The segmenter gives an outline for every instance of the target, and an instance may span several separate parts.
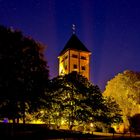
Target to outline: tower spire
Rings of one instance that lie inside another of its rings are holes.
[[[75,24],[72,24],[72,33],[75,34],[75,30],[76,30]]]

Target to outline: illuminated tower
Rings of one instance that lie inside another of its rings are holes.
[[[73,33],[72,35],[66,44],[64,48],[60,53],[58,57],[59,59],[59,75],[62,75],[70,73],[73,71],[76,71],[89,79],[90,77],[89,78],[90,64],[89,66],[90,61],[90,57],[91,53],[78,38],[75,34],[75,25],[73,25],[72,30],[73,28]]]

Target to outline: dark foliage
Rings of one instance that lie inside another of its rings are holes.
[[[49,75],[47,74],[49,73],[47,64],[43,57],[43,47],[42,45],[31,38],[23,36],[23,34],[19,31],[15,31],[12,29],[1,26],[0,27],[0,63],[1,67],[0,72],[0,113],[1,117],[16,118],[17,116],[20,117],[24,117],[25,113],[25,111],[31,111],[35,109],[39,106],[40,97],[44,92],[45,88],[47,85]]]
[[[140,135],[140,114],[135,114],[135,115],[129,118],[130,126],[130,131],[132,131],[136,133],[139,133]]]

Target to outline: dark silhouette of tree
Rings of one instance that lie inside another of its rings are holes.
[[[1,117],[7,117],[14,120],[18,117],[22,117],[23,118],[23,122],[25,122],[25,112],[28,111],[32,112],[30,111],[36,110],[39,106],[41,102],[41,97],[43,94],[47,85],[49,74],[47,63],[44,59],[43,52],[43,47],[41,43],[37,42],[31,38],[27,37],[24,36],[20,31],[16,31],[12,29],[4,27],[5,26],[0,26],[0,63],[1,67],[0,72],[0,111]]]
[[[129,118],[130,126],[130,131],[131,129],[130,133],[131,131],[136,133],[140,133],[140,114],[135,114],[135,115]]]
[[[122,122],[123,122],[122,117],[122,111],[119,106],[113,98],[109,97],[105,97],[104,100],[104,108],[101,116],[103,119],[103,120],[101,119],[103,122],[109,125],[114,124],[112,123],[118,124]]]

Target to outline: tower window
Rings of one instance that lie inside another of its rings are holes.
[[[73,59],[74,58],[78,58],[78,56],[74,54],[72,54]]]
[[[75,63],[73,66],[73,69],[77,69],[77,65]]]
[[[81,59],[86,60],[86,57],[85,56],[81,56]]]
[[[65,70],[67,70],[67,65],[65,65]]]
[[[65,56],[65,59],[69,58],[67,57],[69,56]]]
[[[82,66],[81,69],[84,70],[86,69],[85,66]]]

